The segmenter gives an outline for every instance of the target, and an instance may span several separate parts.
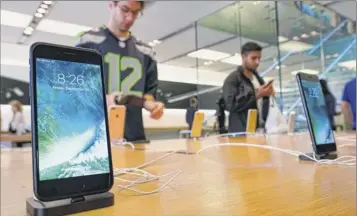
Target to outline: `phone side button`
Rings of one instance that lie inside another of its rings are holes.
[[[31,85],[29,83],[29,98],[31,98]]]

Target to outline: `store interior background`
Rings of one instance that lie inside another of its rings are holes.
[[[265,1],[150,1],[145,10],[143,16],[138,19],[133,29],[134,35],[154,48],[159,71],[159,85],[158,98],[166,103],[165,116],[160,121],[151,120],[144,110],[144,124],[150,139],[157,139],[177,137],[178,131],[186,128],[185,113],[191,97],[198,96],[200,110],[204,112],[207,120],[205,126],[208,132],[213,127],[215,120],[214,116],[220,89],[226,76],[241,63],[240,52],[241,45],[249,41],[256,42],[264,47],[262,60],[259,70],[266,80],[273,79],[278,103],[284,114],[294,111],[297,113],[296,130],[306,130],[306,123],[301,104],[297,102],[299,95],[294,74],[299,71],[320,75],[326,79],[337,100],[337,111],[340,111],[341,94],[345,83],[356,75],[356,1],[308,1],[302,2],[284,1],[278,2]],[[7,103],[15,98],[25,104],[24,111],[28,124],[30,124],[29,90],[29,45],[39,41],[74,46],[78,33],[107,23],[108,15],[107,1],[63,1],[53,2],[39,24],[34,30],[29,32],[27,27],[34,15],[41,7],[42,1],[1,1],[1,130],[6,131],[12,116],[11,109]],[[336,116],[338,124],[344,125],[343,118]]]

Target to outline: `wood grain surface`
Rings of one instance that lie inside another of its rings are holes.
[[[21,135],[12,134],[8,133],[4,133],[0,134],[0,141],[5,142],[31,142],[31,134],[29,133]]]
[[[249,216],[349,216],[356,215],[356,167],[350,167],[334,165],[321,165],[311,162],[301,162],[295,157],[282,152],[250,147],[215,147],[207,149],[199,154],[194,154],[199,150],[205,147],[220,143],[249,143],[263,145],[267,145],[304,152],[312,151],[308,133],[291,136],[263,135],[237,138],[214,138],[195,140],[172,140],[154,141],[146,145],[137,145],[135,151],[124,147],[113,147],[113,163],[116,168],[133,167],[138,166],[173,151],[171,155],[147,166],[143,169],[153,174],[160,175],[178,170],[182,171],[178,177],[160,192],[149,195],[140,195],[134,192],[122,190],[115,186],[111,190],[115,195],[115,206],[107,208],[83,213],[76,215],[94,216],[141,215],[150,216],[163,215],[167,216],[188,215],[216,216],[220,215]],[[14,150],[1,150],[1,215],[8,216],[20,216],[25,215],[25,199],[32,196],[31,149],[16,149]],[[144,191],[151,191],[158,188],[167,181],[169,177],[158,181],[140,185],[133,187]],[[343,147],[338,150],[339,156],[348,155],[356,155],[356,147]],[[343,138],[352,134],[339,134],[338,139],[338,145],[349,144],[355,144],[355,139]],[[115,185],[124,183],[116,180]]]

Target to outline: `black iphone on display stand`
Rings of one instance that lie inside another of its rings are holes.
[[[329,121],[327,109],[321,86],[319,80],[318,76],[309,74],[302,73],[298,73],[296,77],[302,101],[303,106],[305,113],[314,151],[314,155],[311,155],[317,158],[316,159],[323,158],[330,159],[338,157],[335,153],[337,149],[334,135],[330,121]],[[300,159],[305,160],[309,160],[302,156]]]
[[[104,84],[103,64],[101,55],[93,50],[69,47],[44,43],[37,43],[31,46],[30,55],[30,83],[32,130],[33,174],[33,187],[36,200],[44,202],[70,198],[73,202],[77,199],[81,200],[85,196],[108,192],[113,187],[113,174],[107,115],[106,96]]]

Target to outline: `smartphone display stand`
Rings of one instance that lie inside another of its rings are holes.
[[[78,213],[98,209],[108,207],[114,205],[114,195],[109,192],[104,193],[82,197],[62,200],[47,202],[39,201],[32,197],[27,199],[26,203],[27,215],[32,216],[60,216]]]
[[[314,159],[319,160],[325,159],[332,160],[337,158],[337,153],[333,152],[329,153],[327,153],[325,154],[319,155],[315,153],[306,153],[306,155],[312,158],[316,158]],[[299,159],[303,161],[315,161],[309,158],[304,155],[299,155]]]

